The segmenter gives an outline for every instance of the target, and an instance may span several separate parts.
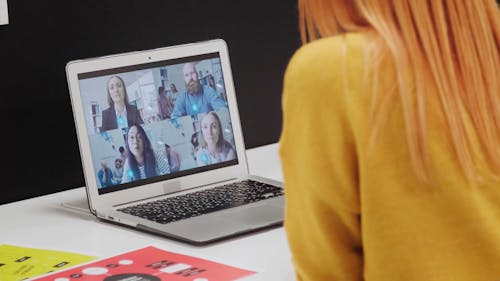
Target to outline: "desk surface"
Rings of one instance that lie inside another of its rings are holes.
[[[100,221],[90,214],[71,210],[60,205],[64,203],[86,197],[84,188],[77,188],[66,191],[8,204],[0,205],[0,244],[12,244],[20,246],[66,251],[96,256],[103,258],[151,245],[170,251],[182,253],[259,272],[247,280],[295,280],[289,249],[283,227],[276,228],[200,247],[185,244],[150,234]],[[271,144],[247,150],[248,161],[251,174],[267,177],[282,181],[282,174],[277,149],[277,144]]]

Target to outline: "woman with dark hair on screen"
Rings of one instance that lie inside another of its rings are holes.
[[[119,128],[127,128],[131,124],[144,124],[140,113],[134,105],[129,104],[128,97],[124,81],[120,76],[113,76],[108,81],[106,86],[107,92],[107,97],[109,108],[102,111],[102,121],[101,132]]]
[[[304,45],[293,55],[286,70],[283,92],[283,128],[280,140],[280,153],[284,179],[286,206],[284,223],[298,280],[374,280],[452,281],[500,280],[500,131],[500,10],[495,0],[299,0],[299,20]]]
[[[134,124],[128,130],[126,136],[126,147],[128,156],[123,169],[123,175],[121,183],[126,183],[140,179],[144,179],[169,173],[170,171],[169,165],[165,157],[159,153],[154,153],[151,143],[146,134],[142,126]]]
[[[203,116],[200,121],[201,132],[200,135],[200,144],[199,148],[196,152],[196,160],[199,166],[217,163],[234,159],[236,158],[236,153],[232,145],[224,139],[221,122],[218,116],[215,112],[211,111]]]

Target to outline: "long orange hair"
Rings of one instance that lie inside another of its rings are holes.
[[[429,181],[428,159],[426,157],[426,99],[438,100],[447,129],[451,145],[457,160],[465,175],[471,181],[481,181],[488,177],[500,178],[500,12],[495,0],[315,0],[299,0],[299,20],[302,43],[306,43],[319,38],[350,32],[360,32],[369,36],[378,48],[370,50],[369,64],[376,67],[384,54],[392,56],[397,72],[397,83],[396,88],[403,107],[406,135],[413,167],[417,176],[424,181]],[[375,100],[374,108],[379,108],[378,114],[384,113],[384,98]],[[383,118],[377,118],[374,128],[374,136],[381,125]],[[474,145],[478,139],[480,146]]]

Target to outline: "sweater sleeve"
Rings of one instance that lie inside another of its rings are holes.
[[[345,84],[345,43],[342,37],[314,41],[298,50],[288,65],[285,76],[283,95],[283,128],[280,140],[280,156],[283,170],[286,202],[285,211],[285,227],[296,273],[297,280],[363,280],[363,259],[361,237],[360,208],[358,186],[357,158],[353,134],[349,124]]]

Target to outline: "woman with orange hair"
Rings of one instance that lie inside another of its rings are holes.
[[[500,131],[500,12],[495,0],[299,0],[299,17],[303,46],[293,56],[285,73],[283,96],[283,128],[280,140],[280,155],[283,169],[286,201],[285,227],[298,280],[456,280],[500,280]]]

